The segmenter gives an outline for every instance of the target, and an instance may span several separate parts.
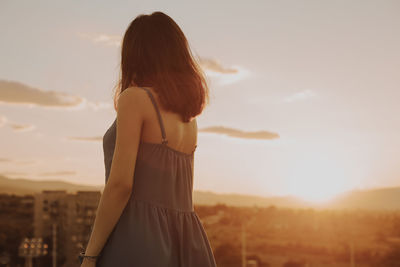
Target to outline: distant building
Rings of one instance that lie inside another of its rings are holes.
[[[23,238],[29,236],[30,238],[33,234],[33,215],[34,199],[32,195],[26,195],[22,196],[13,194],[0,194],[0,214],[1,222],[0,231],[2,238],[0,253],[0,266],[21,266],[24,262],[22,258],[19,258],[16,252],[19,245]]]
[[[200,219],[205,225],[210,225],[218,223],[220,220],[225,214],[226,213],[222,210],[220,210],[216,213],[218,214],[208,216]]]
[[[5,194],[0,194],[0,210],[5,211],[14,207],[13,209],[18,209],[18,212],[23,213],[27,213],[25,214],[31,215],[34,204],[34,199],[32,195],[26,195],[22,196]]]
[[[77,265],[77,257],[81,247],[86,245],[88,241],[94,221],[97,209],[101,195],[100,191],[79,191],[75,194],[68,193],[64,190],[44,190],[40,193],[34,194],[34,237],[42,237],[49,246],[49,253],[45,264],[39,264],[45,266],[52,257],[53,239],[53,222],[55,222],[57,231],[56,235],[57,239],[57,266],[69,267]]]

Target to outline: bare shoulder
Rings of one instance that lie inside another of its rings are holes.
[[[125,89],[125,90],[121,92],[118,98],[118,107],[119,105],[123,105],[126,107],[131,107],[136,109],[141,108],[142,108],[144,100],[147,96],[144,90],[138,87],[130,87]]]
[[[144,97],[146,94],[145,90],[139,87],[129,87],[120,93],[119,97],[126,97],[131,98],[135,97],[137,98]]]

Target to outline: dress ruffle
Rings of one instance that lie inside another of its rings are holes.
[[[147,202],[131,199],[128,203],[102,251],[96,266],[118,266],[122,267],[135,266],[175,266],[216,266],[212,252],[209,245],[209,241],[198,216],[194,211],[181,211],[155,205]]]

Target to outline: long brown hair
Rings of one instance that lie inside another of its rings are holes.
[[[148,15],[142,14],[138,16],[131,22],[124,35],[122,43],[121,56],[120,76],[114,92],[114,109],[117,110],[117,103],[119,95],[127,88],[132,86],[147,87],[152,87],[156,92],[164,109],[180,114],[184,122],[188,122],[194,117],[200,114],[209,100],[209,89],[203,72],[190,50],[188,42],[183,32],[173,19],[164,13],[158,11]]]

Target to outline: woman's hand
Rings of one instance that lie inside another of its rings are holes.
[[[90,259],[84,258],[82,264],[81,263],[80,267],[96,267],[96,261],[92,259]]]

